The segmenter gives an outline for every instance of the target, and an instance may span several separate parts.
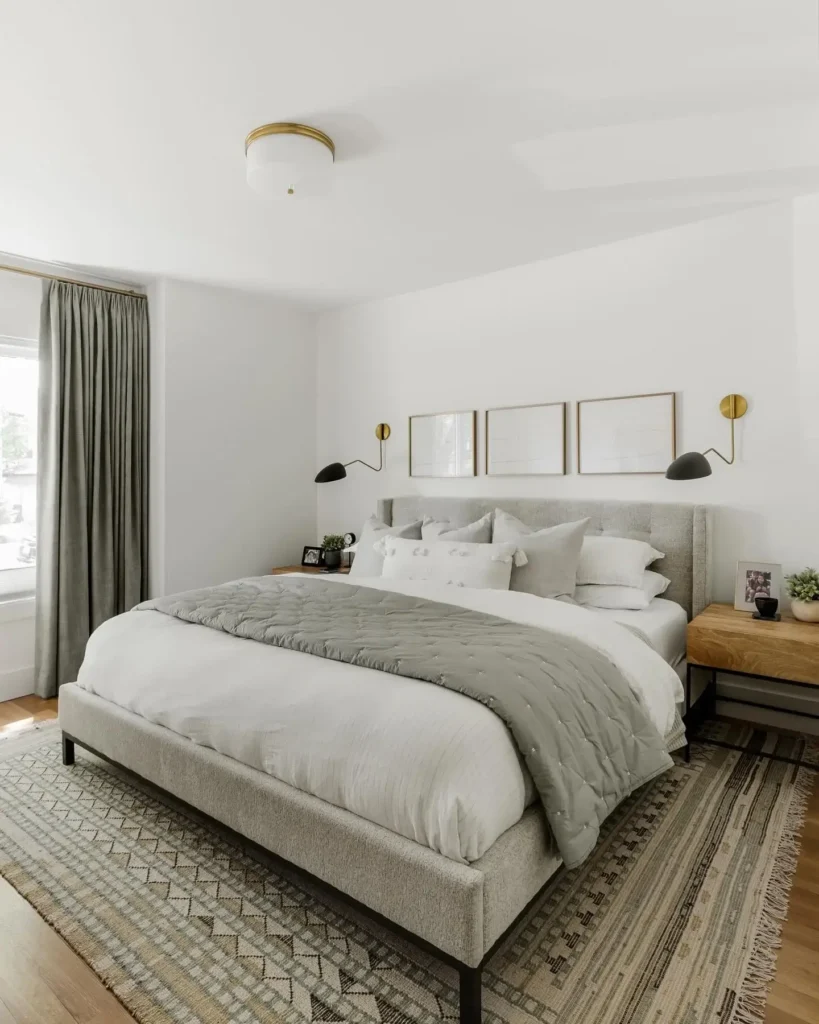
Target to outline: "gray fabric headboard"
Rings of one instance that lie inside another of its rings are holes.
[[[426,497],[417,495],[378,500],[378,516],[389,525],[410,523],[427,515],[439,519],[447,519],[455,525],[467,525],[499,506],[534,529],[589,518],[588,532],[630,537],[647,541],[667,556],[654,567],[672,581],[664,596],[677,602],[685,608],[690,618],[704,609],[711,599],[711,516],[707,506],[677,504],[518,498],[468,498]]]

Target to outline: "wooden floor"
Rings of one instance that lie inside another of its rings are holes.
[[[9,884],[0,878],[0,1024],[127,1024],[134,1021],[91,971]],[[817,1024],[819,1020],[819,785],[817,781],[808,810],[799,860],[774,981],[768,1001],[766,1024]],[[28,723],[56,717],[56,700],[44,701],[35,697],[28,697],[0,704],[0,733],[18,729]]]

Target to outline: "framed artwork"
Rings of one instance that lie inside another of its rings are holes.
[[[735,610],[753,612],[757,610],[754,602],[757,597],[769,597],[781,601],[782,573],[782,566],[776,563],[738,562],[735,587]]]
[[[319,546],[304,546],[301,565],[308,566],[319,567],[322,563],[322,548]]]
[[[485,424],[486,466],[487,475],[505,476],[556,475],[566,474],[566,402],[548,404],[487,409]]]
[[[477,412],[473,411],[410,416],[409,421],[409,476],[414,477],[430,477],[451,478],[476,476],[475,440]]]
[[[577,448],[578,474],[594,474],[665,473],[669,465],[676,457],[676,396],[674,392],[579,401],[577,405]]]

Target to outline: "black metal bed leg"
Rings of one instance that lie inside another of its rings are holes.
[[[62,736],[62,764],[68,766],[74,765],[75,761],[75,741],[63,733]]]
[[[464,965],[459,968],[460,976],[460,1024],[481,1024],[482,1006],[482,966],[473,968]]]

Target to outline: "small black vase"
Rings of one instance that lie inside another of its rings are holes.
[[[761,596],[755,598],[754,602],[757,609],[757,618],[768,620],[777,620],[778,599],[774,598]]]
[[[324,550],[324,564],[327,569],[331,571],[335,571],[339,569],[341,565],[341,550],[334,550],[332,551]]]

